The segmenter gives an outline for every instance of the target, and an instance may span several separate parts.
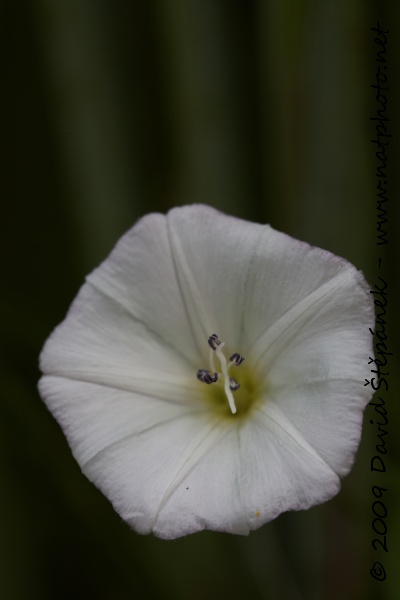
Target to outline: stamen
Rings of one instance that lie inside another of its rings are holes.
[[[229,381],[230,385],[230,389],[233,391],[237,391],[235,390],[239,389],[240,385],[234,378],[230,378]]]
[[[214,351],[211,347],[209,353],[209,361],[212,372],[215,372],[216,370],[214,360]]]
[[[208,344],[210,345],[211,349],[215,351],[217,347],[218,346],[222,343],[221,342],[218,337],[217,334],[213,333],[208,339]]]
[[[234,363],[237,367],[238,366],[243,363],[244,359],[245,358],[238,353],[234,353],[230,358],[230,362]]]
[[[232,413],[235,414],[236,412],[236,408],[233,396],[230,387],[230,383],[228,373],[228,367],[226,359],[222,352],[222,349],[225,344],[223,341],[220,345],[216,347],[216,352],[218,357],[220,361],[222,371],[224,378],[224,390],[228,400]]]
[[[218,379],[218,374],[216,371],[212,377],[211,372],[205,369],[199,369],[197,373],[197,378],[201,381],[207,384],[215,383]]]
[[[223,347],[225,346],[225,342],[221,342],[216,333],[214,333],[208,337],[208,343],[210,347],[209,357],[211,370],[201,369],[197,371],[197,378],[201,381],[207,384],[215,383],[221,375],[215,368],[214,353],[217,355],[220,363],[220,368],[224,382],[224,390],[231,410],[234,415],[237,411],[232,393],[232,392],[237,390],[241,385],[235,379],[229,376],[229,370],[232,365],[239,366],[244,361],[244,357],[237,353],[232,354],[228,363],[222,351]]]

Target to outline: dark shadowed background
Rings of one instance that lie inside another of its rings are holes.
[[[377,112],[372,88],[376,68],[373,26],[389,27],[387,61],[389,78],[388,109],[392,134],[399,130],[399,4],[337,0],[278,1],[166,0],[139,2],[124,0],[35,0],[27,3],[8,0],[1,5],[3,158],[1,240],[2,269],[1,320],[1,456],[0,597],[6,600],[159,599],[361,600],[398,598],[400,549],[399,389],[398,360],[393,358],[388,396],[387,474],[380,479],[370,472],[370,458],[375,454],[376,432],[368,422],[374,415],[367,410],[361,447],[353,471],[344,481],[341,493],[329,503],[301,513],[287,513],[245,538],[205,532],[169,543],[131,532],[100,493],[81,475],[59,428],[37,394],[38,354],[48,334],[63,318],[85,275],[104,259],[118,239],[142,214],[200,201],[237,216],[264,223],[351,260],[364,273],[371,285],[377,280],[377,257],[382,257],[390,294],[390,340],[392,351],[399,350],[398,217],[398,139],[389,146],[388,246],[376,246],[375,146],[369,140],[375,134],[369,118]],[[372,485],[387,486],[387,554],[372,550]],[[368,573],[375,559],[383,560],[389,579],[377,584]]]

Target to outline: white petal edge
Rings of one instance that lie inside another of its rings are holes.
[[[204,407],[189,402],[185,405],[177,403],[167,402],[138,393],[110,388],[106,386],[87,382],[66,379],[55,376],[43,376],[39,383],[40,392],[48,407],[63,429],[73,453],[82,468],[93,458],[121,441],[141,434],[145,431],[150,431],[169,422],[192,415],[196,416],[204,412]]]

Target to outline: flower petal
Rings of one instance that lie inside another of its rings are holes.
[[[87,277],[87,281],[99,292],[111,299],[128,313],[136,321],[142,323],[148,333],[162,341],[162,345],[168,345],[197,368],[202,356],[196,347],[191,330],[191,323],[188,319],[185,305],[180,293],[179,284],[176,277],[174,259],[171,252],[166,216],[158,214],[151,214],[141,219],[136,225],[123,236],[109,256],[96,270]]]
[[[259,359],[258,370],[263,370],[267,385],[269,398],[273,400],[319,454],[341,477],[348,473],[360,440],[363,410],[372,397],[372,390],[364,387],[364,378],[368,357],[373,355],[372,336],[368,328],[373,328],[374,318],[373,306],[363,278],[352,266],[346,266],[342,275],[338,275],[330,282],[311,294],[278,320],[262,338],[266,346]]]
[[[208,206],[194,205],[177,208],[170,211],[167,216],[170,243],[180,289],[191,325],[199,345],[214,330],[226,342],[228,351],[239,351],[246,355],[250,352],[259,356],[266,346],[265,336],[271,337],[271,327],[275,328],[279,338],[280,330],[276,323],[290,311],[295,315],[303,310],[301,303],[307,306],[318,300],[321,306],[335,287],[343,285],[347,291],[355,282],[357,272],[350,263],[328,252],[292,238],[266,225],[255,224],[225,215]]]
[[[207,498],[210,491],[210,485],[203,489],[203,493],[194,500],[192,495],[190,511],[180,512],[176,497],[180,497],[183,491],[188,492],[186,482],[191,473],[197,473],[197,465],[210,455],[219,439],[223,438],[226,431],[215,418],[203,415],[184,414],[172,421],[162,423],[150,430],[146,430],[122,439],[120,443],[113,444],[84,465],[84,472],[103,492],[110,499],[118,513],[138,532],[144,534],[153,532],[161,537],[176,538],[204,528],[197,517],[201,503],[205,503],[205,511],[209,511]],[[175,514],[171,517],[171,507]]]
[[[293,334],[293,326],[297,327],[297,321],[305,311],[315,312],[336,289],[343,289],[345,294],[354,286],[358,287],[362,284],[364,296],[363,303],[365,307],[365,283],[361,284],[363,278],[349,262],[326,251],[297,240],[266,226],[261,236],[249,270],[246,301],[243,308],[245,317],[244,326],[247,341],[252,353],[257,359],[261,359],[261,355],[275,339],[279,341],[291,322],[292,328],[288,333]]]
[[[179,483],[158,512],[158,518],[152,530],[157,536],[168,539],[206,529],[243,535],[269,521],[285,511],[305,509],[327,500],[337,493],[340,487],[339,479],[332,469],[326,464],[287,420],[279,409],[271,407],[258,410],[251,420],[243,421],[242,426],[220,427],[221,435],[216,439],[211,451],[207,452],[193,467]],[[136,514],[129,518],[136,529]]]
[[[40,389],[49,407],[63,428],[75,456],[88,478],[96,484],[111,501],[118,512],[140,534],[153,532],[160,537],[170,539],[205,529],[230,532],[244,535],[286,510],[306,508],[327,499],[338,490],[338,478],[313,451],[299,433],[290,428],[278,411],[266,406],[240,427],[220,422],[206,412],[198,412],[176,405],[95,384],[65,379],[57,376],[44,376],[40,383]]]
[[[360,382],[347,379],[328,380],[323,379],[286,386],[270,393],[270,401],[275,403],[318,454],[340,477],[345,476],[349,471],[354,461],[354,456],[359,444],[362,430],[362,419],[364,406],[370,400],[371,392],[365,389]]]
[[[364,365],[365,353],[372,349],[371,337],[368,328],[372,326],[374,317],[373,307],[368,295],[364,278],[352,265],[343,260],[342,270],[331,279],[298,301],[275,321],[271,326],[267,328],[254,345],[251,352],[254,362],[254,366],[265,370],[266,366],[270,369],[273,362],[277,360],[282,352],[287,350],[292,343],[298,346],[306,338],[314,345],[315,335],[324,340],[329,346],[331,334],[340,336],[339,345],[344,342],[344,351],[348,353],[352,364],[357,365],[359,370],[358,377],[362,376]],[[352,340],[355,345],[355,350],[362,348],[364,353],[361,357],[358,352],[355,360],[351,360],[352,346]]]
[[[43,376],[39,383],[39,389],[49,408],[63,429],[76,459],[84,471],[87,463],[99,455],[104,455],[111,451],[115,444],[124,442],[144,432],[152,433],[154,448],[158,447],[158,435],[156,429],[188,415],[197,415],[201,408],[194,409],[191,405],[187,406],[162,401],[158,399],[136,393],[115,389],[103,385],[73,380],[57,376]]]
[[[78,380],[106,385],[112,388],[142,393],[174,402],[186,402],[194,404],[199,400],[199,387],[195,375],[196,369],[190,365],[185,357],[177,353],[162,339],[137,320],[114,299],[105,295],[89,282],[83,286],[71,307],[67,318],[52,334],[47,341],[40,357],[40,365],[43,373]]]
[[[242,492],[243,509],[249,516],[249,528],[254,529],[285,511],[306,509],[328,500],[340,490],[340,481],[337,475],[309,444],[301,434],[290,422],[279,408],[266,401],[239,430],[241,460],[240,465],[240,488]]]
[[[200,347],[214,331],[225,341],[229,352],[238,351],[243,334],[243,308],[247,294],[247,280],[250,267],[259,237],[265,227],[223,214],[211,207],[200,205],[192,205],[171,210],[167,216],[170,242],[180,288],[189,319],[198,344]]]

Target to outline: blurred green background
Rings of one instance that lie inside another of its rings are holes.
[[[80,473],[61,432],[39,398],[37,358],[47,335],[62,319],[84,278],[108,253],[118,238],[144,213],[200,201],[240,217],[265,223],[349,259],[363,270],[371,284],[376,281],[378,256],[383,257],[391,294],[391,350],[399,350],[398,234],[398,143],[395,138],[388,151],[390,158],[390,245],[383,250],[376,247],[375,162],[371,123],[376,107],[370,84],[374,82],[376,49],[370,29],[378,19],[391,30],[387,57],[392,88],[388,96],[392,133],[398,132],[399,80],[399,5],[346,0],[264,1],[181,0],[138,2],[123,0],[39,0],[23,2],[2,1],[2,136],[5,143],[1,235],[3,265],[1,302],[2,390],[0,435],[1,455],[0,597],[6,599],[222,599],[315,600],[400,598],[400,507],[398,375],[392,362],[387,465],[388,553],[384,558],[388,582],[376,584],[368,573],[373,561],[383,557],[372,551],[372,485],[379,483],[368,470],[377,435],[366,417],[361,447],[352,473],[344,480],[342,492],[329,503],[301,513],[287,513],[245,538],[206,532],[171,542],[140,536],[130,531],[99,492]]]

